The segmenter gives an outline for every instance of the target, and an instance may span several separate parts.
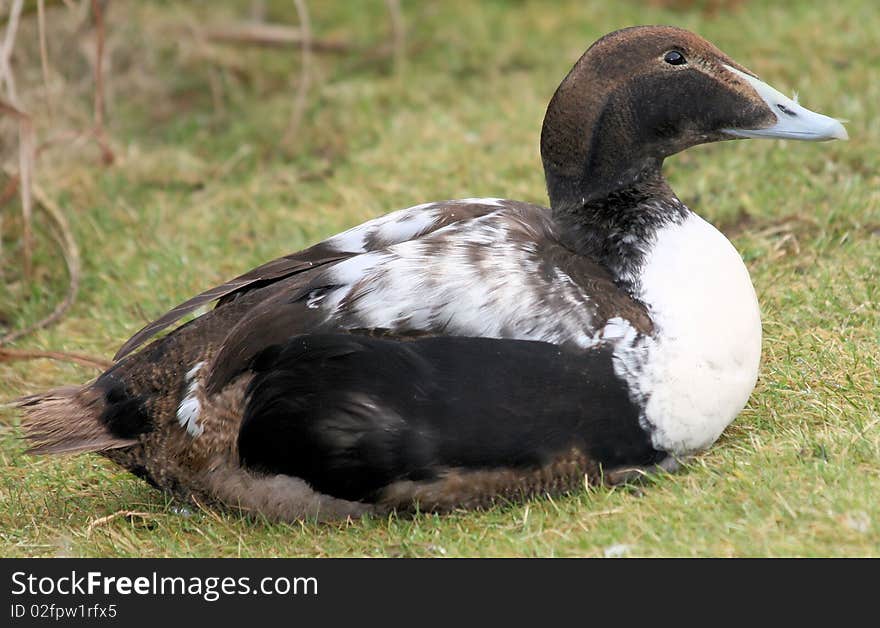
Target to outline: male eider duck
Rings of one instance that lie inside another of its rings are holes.
[[[479,505],[536,492],[569,490],[585,482],[617,482],[645,469],[674,467],[677,460],[710,446],[744,406],[757,380],[762,327],[755,293],[742,260],[727,238],[678,200],[660,171],[663,159],[694,145],[735,138],[846,139],[841,122],[808,110],[771,87],[705,40],[678,27],[646,26],[617,30],[588,48],[555,92],[544,119],[540,146],[551,208],[503,199],[468,199],[421,204],[365,223],[304,250],[270,262],[186,301],[137,333],[119,349],[114,366],[85,386],[59,389],[20,400],[33,453],[99,452],[155,486],[179,497],[257,512],[274,519],[327,519],[413,508],[436,511]],[[218,306],[136,352],[150,337],[215,299]]]

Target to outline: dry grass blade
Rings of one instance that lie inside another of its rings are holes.
[[[23,219],[23,244],[25,277],[29,279],[32,277],[33,235],[32,230],[33,196],[33,180],[36,144],[36,138],[32,118],[26,114],[22,114],[19,118],[19,172],[20,180],[19,185]]]
[[[405,40],[405,26],[399,0],[386,0],[386,5],[390,14],[392,35],[392,39],[394,63],[396,73],[401,74],[404,68],[406,43]]]
[[[14,77],[11,67],[11,57],[15,42],[20,17],[23,5],[23,0],[13,0],[10,8],[6,31],[0,52],[0,86],[5,84],[6,88],[6,94],[11,103],[17,107],[18,101]]]
[[[222,524],[223,520],[218,513],[214,510],[210,508],[199,500],[195,495],[192,495],[191,498],[199,510],[212,517],[217,522]]]
[[[72,362],[80,365],[97,369],[102,371],[111,367],[113,363],[108,360],[84,354],[67,352],[34,350],[24,350],[12,349],[0,347],[0,362],[21,360],[40,359],[50,359],[60,361]]]
[[[51,118],[52,110],[49,85],[49,75],[48,48],[46,34],[45,9],[45,0],[37,0],[38,31],[40,52],[41,68],[46,95],[46,105]]]
[[[293,0],[299,20],[302,35],[301,44],[301,70],[293,107],[287,128],[284,134],[282,142],[283,146],[291,146],[300,128],[307,104],[308,91],[310,87],[312,68],[312,35],[309,15],[305,0]]]
[[[140,517],[138,518],[147,519],[154,518],[156,515],[152,513],[137,511],[125,510],[121,510],[109,515],[98,518],[90,522],[86,529],[86,535],[90,534],[95,528],[104,525],[122,517],[129,518]]]
[[[102,154],[102,160],[105,165],[109,165],[114,162],[115,156],[107,141],[104,123],[105,105],[104,73],[103,68],[105,41],[105,29],[103,13],[105,4],[98,0],[92,0],[91,4],[96,30],[96,49],[94,87],[94,136]]]

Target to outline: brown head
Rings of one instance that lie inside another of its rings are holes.
[[[559,86],[548,107],[542,131],[541,150],[552,208],[570,208],[600,198],[648,177],[658,176],[663,159],[694,145],[739,137],[774,137],[811,140],[846,139],[846,131],[838,121],[806,109],[763,82],[709,42],[686,30],[665,26],[639,26],[616,31],[601,38],[586,51]]]

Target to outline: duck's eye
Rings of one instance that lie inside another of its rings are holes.
[[[664,61],[672,65],[682,65],[687,63],[687,61],[682,53],[675,50],[667,52],[664,56]]]

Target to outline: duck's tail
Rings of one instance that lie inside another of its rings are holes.
[[[137,440],[112,433],[113,424],[107,421],[107,415],[113,404],[109,404],[104,392],[93,384],[82,386],[71,386],[58,388],[42,393],[16,399],[12,404],[23,410],[24,416],[22,424],[26,438],[30,443],[28,454],[66,454],[103,451],[125,447],[135,444]]]

